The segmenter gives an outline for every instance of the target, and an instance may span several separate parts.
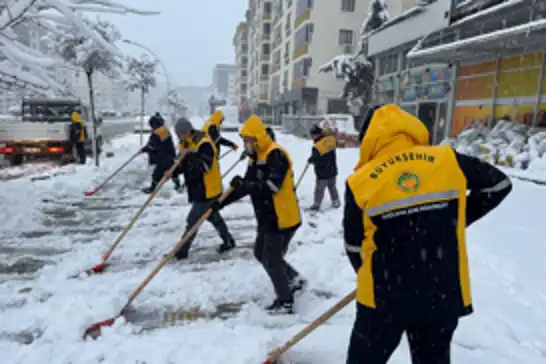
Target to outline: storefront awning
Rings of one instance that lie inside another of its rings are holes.
[[[546,19],[541,19],[520,25],[472,37],[449,43],[422,49],[420,48],[422,41],[417,44],[407,55],[408,59],[413,61],[438,62],[446,62],[461,61],[467,59],[475,59],[481,56],[492,55],[496,55],[513,52],[521,49],[525,50],[531,47],[539,44],[543,44],[546,37]]]

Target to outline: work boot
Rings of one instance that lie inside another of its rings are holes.
[[[187,251],[179,251],[175,253],[174,258],[180,261],[181,260],[189,259],[188,258],[189,256],[189,252]]]
[[[218,248],[217,250],[219,254],[222,254],[227,252],[235,248],[237,246],[232,238],[228,240],[223,242]]]
[[[272,314],[293,314],[294,312],[293,307],[294,303],[293,299],[289,300],[285,300],[275,299],[273,303],[270,305],[266,307],[266,310],[270,312]]]
[[[337,209],[338,208],[342,205],[341,204],[339,200],[334,200],[332,203],[332,207]]]
[[[152,185],[153,186],[147,187],[142,189],[141,191],[146,194],[150,194],[154,192],[156,188],[156,187]]]
[[[314,212],[318,212],[320,210],[320,206],[316,204],[311,205],[308,209],[308,211]]]
[[[308,281],[300,277],[296,277],[290,284],[291,290],[293,295],[294,294],[304,290],[307,287]]]

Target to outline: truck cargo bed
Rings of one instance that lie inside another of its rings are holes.
[[[69,140],[69,129],[70,123],[50,123],[28,122],[0,122],[0,142],[33,141],[65,141]]]

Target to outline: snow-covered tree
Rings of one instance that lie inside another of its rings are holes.
[[[361,120],[371,101],[374,81],[374,72],[372,63],[367,60],[366,47],[363,47],[369,34],[383,25],[390,18],[385,0],[371,0],[369,7],[369,12],[361,27],[361,35],[362,39],[358,51],[353,55],[344,54],[333,57],[330,61],[319,67],[319,72],[333,72],[336,77],[343,77],[346,81],[341,97],[346,100],[349,110],[354,117],[357,129],[360,125],[362,120]]]
[[[128,91],[140,91],[141,103],[141,122],[143,122],[145,111],[145,99],[151,88],[155,87],[157,83],[156,76],[155,76],[158,63],[158,59],[150,60],[147,54],[142,54],[139,59],[132,57],[128,58],[126,68],[126,73],[128,77],[126,81]],[[141,143],[142,141],[142,133],[141,135]]]
[[[173,109],[173,121],[174,119],[175,121],[178,116],[182,116],[182,117],[186,116],[187,110],[187,106],[186,104],[180,95],[176,90],[170,90],[168,96],[168,103]]]
[[[366,37],[373,31],[377,29],[382,26],[385,22],[389,20],[390,16],[387,5],[385,0],[372,0],[369,5],[369,9],[368,14],[361,27],[361,31],[360,32],[362,37]]]
[[[102,42],[98,34],[83,21],[82,14],[86,12],[149,15],[157,15],[159,12],[143,11],[123,5],[117,1],[109,0],[3,0],[0,5],[0,53],[7,59],[0,63],[0,82],[31,89],[41,93],[58,93],[64,89],[64,85],[55,81],[49,73],[63,61],[49,56],[29,47],[20,40],[13,27],[28,27],[43,33],[63,34],[67,29],[76,28],[83,34],[98,41],[106,49],[113,51],[106,42]]]
[[[69,31],[57,35],[56,43],[57,43],[56,49],[61,58],[66,62],[73,65],[78,68],[83,70],[87,78],[91,113],[91,118],[93,125],[93,149],[95,157],[95,164],[99,165],[96,141],[96,125],[94,95],[93,76],[97,71],[110,76],[116,76],[122,68],[122,64],[120,59],[121,53],[114,44],[121,39],[121,35],[117,28],[110,22],[98,19],[94,21],[82,17],[82,21],[88,28],[93,30],[99,36],[91,38],[79,31],[79,28],[73,28]]]

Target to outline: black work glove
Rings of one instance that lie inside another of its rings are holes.
[[[248,157],[247,153],[245,152],[247,151],[243,151],[243,152],[240,157],[239,160],[242,161]]]
[[[218,212],[222,207],[222,206],[219,200],[218,199],[214,199],[210,204],[209,207],[212,211],[214,213]]]
[[[246,186],[246,182],[243,178],[239,176],[234,176],[230,182],[230,186],[236,189],[244,188]]]
[[[314,163],[314,161],[313,157],[309,157],[307,161],[307,163],[312,164]]]

